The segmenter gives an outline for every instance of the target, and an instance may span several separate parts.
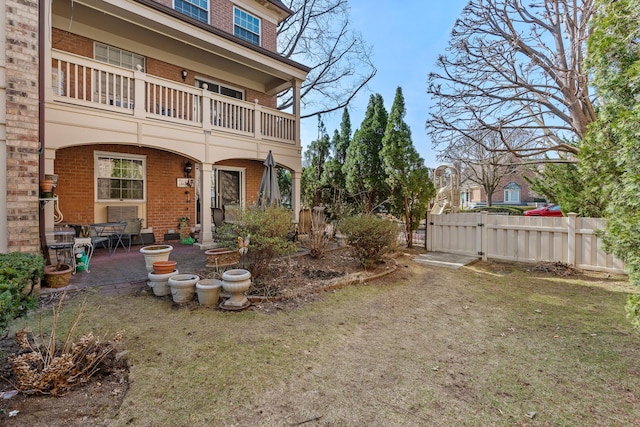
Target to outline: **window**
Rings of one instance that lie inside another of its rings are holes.
[[[202,84],[207,84],[207,89],[213,93],[217,93],[237,99],[242,100],[244,99],[244,92],[240,90],[232,88],[215,83],[208,81],[202,79],[196,78],[195,83],[197,87],[202,88]]]
[[[145,71],[146,61],[146,57],[108,45],[96,42],[94,45],[94,58],[99,61],[132,70],[136,70],[136,65],[141,65],[142,69],[141,71]]]
[[[134,91],[135,91],[133,79],[120,76],[114,73],[98,70],[93,70],[93,77],[95,92],[101,97],[100,102],[105,103],[119,107],[129,108],[133,108]],[[108,45],[96,42],[94,45],[94,58],[99,61],[112,65],[132,70],[135,70],[137,65],[142,66],[141,71],[145,71],[146,61],[146,57]]]
[[[504,186],[504,203],[520,203],[520,186],[514,182],[511,182]]]
[[[240,9],[234,7],[234,35],[240,38],[256,45],[260,45],[260,21],[259,19]]]
[[[208,0],[174,0],[174,9],[179,12],[205,23],[208,23]]]
[[[142,201],[145,197],[144,190],[145,186],[146,156],[129,155],[118,153],[113,153],[95,152],[94,165],[96,173],[96,193],[98,201],[120,200],[135,201]]]

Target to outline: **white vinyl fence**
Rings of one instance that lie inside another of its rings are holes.
[[[572,213],[565,217],[535,217],[500,215],[490,215],[486,212],[480,213],[464,213],[437,215],[428,214],[426,224],[426,249],[430,251],[454,253],[481,257],[483,260],[492,259],[526,262],[561,262],[581,269],[588,270],[624,273],[624,265],[622,261],[603,251],[601,239],[594,232],[604,227],[604,220],[596,218],[581,218]]]

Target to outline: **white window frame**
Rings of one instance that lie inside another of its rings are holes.
[[[131,70],[135,70],[138,63],[143,67],[141,71],[145,72],[146,68],[146,57],[142,55],[103,43],[99,42],[94,42],[94,49],[93,56],[96,61],[102,62],[110,65],[128,69]],[[97,56],[97,47],[103,47],[107,49],[107,56],[106,60]],[[123,65],[122,56],[127,55],[131,57],[133,63],[129,66],[128,64]],[[116,54],[121,58],[117,61],[108,61],[111,57],[110,53]]]
[[[147,179],[146,175],[147,167],[147,156],[134,154],[100,151],[94,151],[94,185],[95,203],[115,202],[123,202],[123,201],[135,203],[142,203],[146,202],[147,188]],[[99,159],[104,157],[112,159],[135,160],[140,160],[142,163],[142,167],[143,195],[142,199],[103,199],[99,198],[98,182],[99,178],[108,178],[99,176]]]
[[[503,202],[507,203],[520,203],[520,199],[521,187],[517,183],[511,182],[506,185],[504,189]],[[512,201],[511,197],[515,197]]]
[[[217,82],[204,77],[196,76],[195,78],[196,88],[198,82],[206,83],[208,86],[208,91],[224,96],[227,96],[232,99],[236,99],[242,101],[246,100],[246,95],[245,90],[240,88],[236,87],[230,85]],[[221,93],[220,90],[221,87],[238,92],[243,96],[239,99],[237,98],[228,96]],[[218,87],[217,91],[212,90],[214,84]]]
[[[104,72],[95,69],[92,76],[94,88],[98,91],[98,84],[100,92],[108,99],[101,100],[101,102],[118,107],[133,109],[133,101],[135,96],[133,80],[128,78],[122,81],[123,77]],[[99,42],[94,42],[94,60],[110,65],[131,70],[135,70],[136,65],[141,65],[143,73],[146,69],[146,57],[132,52]],[[107,49],[107,58],[98,57],[97,51],[98,47]],[[123,54],[131,58],[131,64],[123,64],[122,60]],[[116,56],[120,59],[116,61],[110,61],[112,52]],[[124,97],[121,91],[124,91]]]
[[[234,6],[233,11],[233,34],[237,37],[250,43],[254,44],[258,46],[262,46],[262,19],[259,17],[241,8]],[[236,11],[243,13],[252,18],[256,19],[258,22],[258,31],[257,33],[252,30],[241,25],[236,23]],[[252,34],[257,35],[258,43],[254,43],[253,41],[247,39],[236,35],[236,26]]]
[[[178,12],[184,15],[203,23],[210,24],[210,13],[211,3],[209,0],[205,0],[207,4],[206,9],[201,7],[200,5],[195,4],[193,0],[181,0],[185,3],[191,4],[195,8],[206,12],[206,21],[201,20],[197,17],[180,10],[176,9],[176,2],[177,1],[173,0],[172,8]]]

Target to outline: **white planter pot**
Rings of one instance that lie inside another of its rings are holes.
[[[171,290],[173,301],[177,303],[183,303],[190,302],[193,298],[195,292],[195,288],[200,278],[196,275],[192,274],[178,274],[169,278],[168,283]]]
[[[152,288],[154,295],[159,296],[165,296],[171,293],[168,283],[169,278],[180,273],[177,269],[172,272],[164,274],[155,274],[152,272],[148,273],[148,280],[147,282],[148,286]]]
[[[224,302],[223,307],[234,308],[244,307],[249,305],[249,301],[244,294],[249,288],[251,284],[251,274],[248,270],[242,269],[233,269],[225,271],[222,275],[222,287],[225,292],[232,296]]]
[[[219,299],[222,282],[216,279],[205,279],[199,281],[196,285],[196,291],[198,298],[199,304],[207,307],[211,307],[217,305]]]
[[[142,253],[144,257],[145,261],[145,265],[148,272],[153,272],[153,262],[160,261],[168,261],[170,253],[173,249],[172,245],[158,244],[147,246],[140,248],[140,253]]]

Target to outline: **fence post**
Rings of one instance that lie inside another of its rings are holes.
[[[575,267],[576,267],[576,220],[577,214],[573,212],[569,213],[567,218],[568,226],[567,263]]]
[[[433,231],[432,219],[432,215],[428,210],[426,214],[425,233],[425,247],[427,251],[431,251],[433,250],[432,243],[430,237],[431,236]]]
[[[488,258],[488,223],[487,225],[488,219],[488,211],[481,211],[481,223],[484,224],[480,227],[481,229],[481,240],[480,244],[482,255],[482,260],[487,262]]]

